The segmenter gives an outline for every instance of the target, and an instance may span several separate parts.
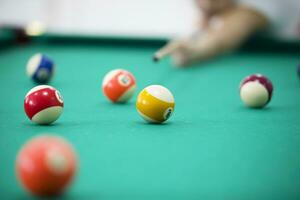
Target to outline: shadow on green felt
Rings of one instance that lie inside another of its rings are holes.
[[[265,112],[271,112],[275,110],[277,110],[278,107],[271,106],[267,106],[263,108],[252,108],[241,105],[242,106],[240,106],[236,109],[240,111],[255,112],[260,112],[258,113]]]
[[[99,102],[100,106],[116,107],[123,107],[135,105],[135,102],[132,100],[128,102],[122,103],[115,103],[111,102],[108,100],[103,100]]]
[[[65,124],[61,122],[56,122],[49,124],[42,124],[42,125],[31,122],[29,122],[25,121],[27,122],[22,122],[23,125],[30,127],[55,127],[64,126]]]
[[[30,200],[34,199],[51,200],[68,200],[75,199],[73,200],[89,199],[91,200],[96,199],[101,199],[101,195],[94,193],[96,194],[82,194],[78,195],[70,194],[64,194],[59,196],[47,197],[36,197],[29,194],[24,193],[24,195],[20,195],[14,198],[11,199],[16,200]]]
[[[140,121],[135,121],[135,124],[143,125],[150,126],[171,126],[172,124],[171,120],[170,122],[160,123],[150,123],[145,121],[139,120]]]

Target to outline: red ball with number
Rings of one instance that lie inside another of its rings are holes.
[[[136,86],[136,82],[134,76],[129,72],[125,70],[121,69],[116,69],[107,73],[104,78],[102,83],[102,87],[104,95],[111,101],[115,103],[123,103],[128,101],[133,95],[135,91]]]
[[[26,114],[30,120],[38,124],[50,124],[57,120],[62,113],[64,104],[62,97],[59,92],[58,90],[57,90],[53,87],[46,85],[41,85],[33,88],[26,94],[24,102],[24,109]]]
[[[76,155],[71,145],[61,137],[46,135],[41,135],[43,136],[38,136],[32,139],[25,144],[20,151],[17,157],[16,164],[16,174],[20,182],[25,189],[31,193],[37,196],[55,196],[61,194],[70,183],[74,176],[76,171]]]

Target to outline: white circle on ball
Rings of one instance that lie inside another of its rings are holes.
[[[173,112],[173,108],[170,107],[166,109],[163,115],[163,116],[166,121],[169,117],[170,119],[170,115],[171,116]]]
[[[55,93],[57,100],[61,103],[63,103],[63,99],[59,91],[57,90],[56,89]]]
[[[42,68],[38,70],[37,77],[42,80],[47,80],[48,79],[50,75],[47,69]]]
[[[126,86],[130,85],[131,81],[129,76],[125,74],[120,74],[118,77],[118,81],[120,84],[121,85],[126,87]]]
[[[47,152],[46,156],[46,160],[47,166],[53,173],[58,174],[64,174],[68,171],[69,167],[67,158],[58,150],[53,149],[48,152]]]

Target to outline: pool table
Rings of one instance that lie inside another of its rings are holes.
[[[297,75],[296,68],[300,61],[300,44],[278,42],[271,40],[253,39],[238,51],[207,62],[183,69],[174,67],[168,58],[156,64],[151,61],[152,54],[166,42],[164,39],[144,39],[101,37],[88,37],[48,34],[19,43],[15,43],[12,36],[4,33],[0,44],[0,93],[1,97],[0,120],[0,200],[27,199],[33,198],[19,184],[15,175],[15,159],[22,145],[29,139],[40,134],[60,135],[73,144],[79,159],[79,168],[73,183],[60,199],[114,200],[153,199],[174,200],[178,199],[229,200],[253,200],[300,199],[300,81]],[[53,125],[43,126],[34,124],[27,118],[23,109],[24,96],[35,85],[25,74],[26,63],[30,56],[38,52],[43,52],[54,59],[57,69],[54,79],[50,84],[60,91],[66,103],[62,116]],[[162,124],[148,124],[136,112],[135,103],[138,92],[150,84],[160,84],[170,89],[176,99],[175,111],[169,120]],[[273,98],[265,109],[251,109],[244,106],[239,97],[239,84],[244,77],[253,73],[262,73],[271,79],[275,88]],[[113,68],[125,68],[135,75],[138,85],[134,96],[127,104],[112,104],[103,95],[101,86],[104,75]]]

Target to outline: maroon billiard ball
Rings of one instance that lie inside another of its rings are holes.
[[[57,90],[53,87],[46,85],[41,85],[33,88],[26,94],[24,102],[24,109],[26,114],[30,120],[38,124],[50,124],[57,120],[62,113],[64,104],[62,97],[59,92],[58,90]]]
[[[248,76],[241,82],[240,87],[240,96],[245,105],[249,107],[257,108],[261,108],[267,105],[271,100],[273,92],[273,86],[271,81],[266,77],[260,74],[255,74]]]

